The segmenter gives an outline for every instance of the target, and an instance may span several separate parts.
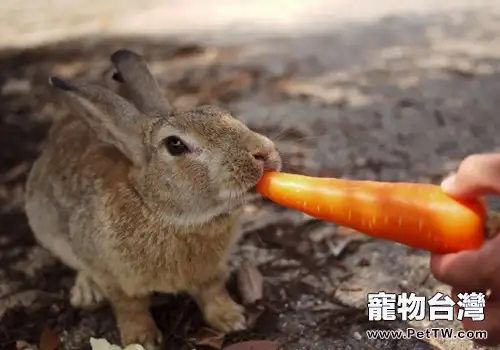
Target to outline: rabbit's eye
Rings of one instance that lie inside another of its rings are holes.
[[[173,156],[179,156],[188,153],[190,150],[180,138],[176,136],[168,136],[168,137],[164,139],[164,144],[167,149],[168,152]]]

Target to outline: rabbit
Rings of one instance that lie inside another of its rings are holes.
[[[53,123],[43,150],[33,164],[27,179],[25,209],[30,227],[39,244],[76,272],[75,282],[69,293],[70,304],[76,308],[91,309],[105,300],[111,304],[123,347],[136,342],[148,350],[161,348],[162,335],[149,313],[150,302],[153,292],[189,294],[198,305],[208,326],[226,333],[244,330],[247,326],[244,308],[232,299],[225,286],[229,274],[228,257],[237,241],[236,226],[244,205],[260,197],[255,187],[265,170],[281,171],[282,159],[272,139],[252,130],[221,107],[205,105],[184,111],[174,109],[163,94],[142,55],[122,48],[111,55],[110,60],[116,69],[115,78],[127,90],[127,98],[103,86],[51,76],[48,81],[51,88],[70,108],[71,114]]]

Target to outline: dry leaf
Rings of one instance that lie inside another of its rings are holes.
[[[243,262],[240,267],[237,273],[238,288],[244,304],[253,304],[257,301],[263,299],[263,285],[264,279],[261,273],[255,266],[248,262]]]
[[[123,349],[119,346],[118,345],[110,344],[106,339],[102,338],[90,338],[90,342],[92,350],[146,350],[139,344],[133,344],[129,345]]]
[[[19,350],[37,350],[37,349],[36,345],[30,344],[27,342],[23,340],[20,340],[16,341],[16,349]]]
[[[54,330],[49,327],[45,327],[41,335],[39,345],[39,350],[56,350],[61,343],[59,336]]]
[[[248,312],[248,316],[247,321],[249,329],[251,329],[255,326],[256,322],[260,316],[264,313],[265,309],[266,309],[265,306],[260,304],[256,304],[255,306],[251,307],[251,308]]]
[[[223,349],[224,350],[276,350],[280,349],[280,344],[274,341],[262,340],[255,340],[253,341],[247,341],[234,344],[228,346]]]
[[[330,251],[334,256],[338,257],[348,248],[351,243],[358,242],[367,242],[367,237],[361,234],[353,235],[340,235],[331,240],[326,240],[326,244],[327,244]]]
[[[137,344],[132,344],[127,346],[126,347],[122,349],[125,350],[145,350],[145,348],[141,346],[143,345]],[[112,345],[112,347],[115,346],[116,348],[116,345]],[[114,350],[113,347],[112,350]]]
[[[223,344],[225,334],[217,331],[213,329],[204,327],[200,330],[194,337],[190,339],[195,345],[202,346],[200,345],[208,346],[215,349],[221,349]]]

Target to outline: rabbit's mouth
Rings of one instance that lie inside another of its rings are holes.
[[[252,194],[258,194],[257,189],[257,185],[255,185],[251,187],[247,190],[247,193]]]

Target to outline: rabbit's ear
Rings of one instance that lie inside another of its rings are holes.
[[[129,50],[118,50],[111,55],[111,60],[118,72],[112,77],[118,81],[124,83],[128,90],[131,99],[139,110],[145,114],[151,115],[156,114],[168,114],[171,108],[158,83],[150,71],[144,58],[140,55]]]
[[[145,160],[145,152],[146,148],[142,141],[142,134],[143,130],[141,125],[142,115],[131,103],[109,90],[99,86],[82,83],[72,82],[55,77],[49,77],[49,83],[61,93],[68,104],[74,111],[76,115],[83,119],[93,132],[103,141],[112,144],[122,151],[134,164],[139,166],[143,164]]]

